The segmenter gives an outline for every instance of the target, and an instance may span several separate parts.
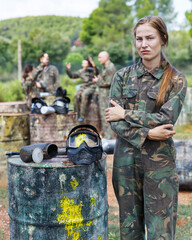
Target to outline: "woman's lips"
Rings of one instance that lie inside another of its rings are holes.
[[[142,54],[147,54],[151,52],[147,50],[146,50],[141,51]]]

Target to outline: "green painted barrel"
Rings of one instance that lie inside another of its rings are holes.
[[[6,161],[6,157],[4,153],[6,151],[19,151],[21,147],[22,147],[29,144],[29,115],[26,111],[26,113],[0,113],[0,187],[5,186],[7,186],[7,180]]]
[[[10,240],[100,240],[108,240],[108,211],[107,196],[106,173],[106,156],[104,153],[102,159],[99,161],[102,169],[97,165],[93,164],[89,165],[74,165],[66,158],[61,156],[53,159],[44,161],[39,164],[35,163],[25,163],[17,156],[11,156],[8,160],[8,183],[9,203],[10,231]]]

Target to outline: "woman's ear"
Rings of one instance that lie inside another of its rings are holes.
[[[167,43],[168,36],[165,34],[164,35],[164,40],[162,44],[162,46],[165,46]]]

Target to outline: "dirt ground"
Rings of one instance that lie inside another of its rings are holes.
[[[113,159],[113,155],[109,155],[107,158],[107,177],[108,183],[107,187],[108,195],[108,202],[109,206],[111,206],[113,210],[112,210],[114,215],[118,216],[118,206],[114,193],[112,185],[112,173]],[[4,235],[3,239],[1,238],[1,234],[0,236],[0,240],[9,240],[9,219],[7,211],[4,206],[2,202],[0,202],[0,233],[1,231]],[[190,205],[192,201],[192,192],[179,192],[179,204],[188,205]],[[186,223],[181,220],[180,219],[177,223],[177,225],[182,225]]]

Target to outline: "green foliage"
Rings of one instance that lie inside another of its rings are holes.
[[[108,54],[109,52],[110,58],[114,64],[117,64],[124,63],[127,57],[127,55],[122,46],[120,43],[110,43],[108,46],[107,50]]]
[[[167,23],[169,22],[171,23],[174,18],[175,20],[176,15],[173,10],[173,0],[136,0],[134,6],[134,7],[136,14],[137,19],[139,19],[145,16],[151,15],[152,16],[161,16]]]
[[[192,9],[191,11],[187,11],[185,14],[185,15],[191,26],[192,26]],[[192,27],[189,31],[190,36],[192,37]]]
[[[172,58],[175,62],[179,59],[187,59],[191,58],[192,54],[192,51],[190,51],[190,47],[192,46],[192,40],[189,35],[187,31],[183,30],[179,30],[175,31],[170,31],[169,34],[169,47],[165,49],[166,55],[168,58],[172,60]],[[173,60],[172,63],[173,64],[174,64]]]
[[[192,87],[192,75],[190,74],[186,74],[187,83],[188,87]]]
[[[72,66],[71,70],[73,71],[78,69],[81,68],[82,60],[85,58],[79,53],[71,52],[66,58],[63,62],[64,67],[65,65],[65,63],[71,63],[71,68]]]
[[[4,102],[9,101],[17,101],[24,100],[24,94],[22,92],[21,86],[21,82],[17,80],[15,80],[8,82],[4,83],[0,83],[0,101]]]
[[[76,86],[81,83],[81,79],[78,79],[74,81],[71,79],[66,75],[60,75],[60,82],[62,87],[67,90],[67,94],[71,101],[70,104],[71,109],[73,104],[73,100],[76,90]]]
[[[37,65],[39,61],[40,56],[42,52],[47,52],[50,58],[50,62],[54,64],[58,67],[60,72],[62,72],[62,60],[66,57],[70,50],[71,42],[77,39],[79,35],[81,28],[81,18],[70,17],[48,16],[42,16],[40,17],[30,17],[18,18],[0,21],[0,76],[6,71],[12,72],[17,70],[17,57],[18,39],[22,40],[21,41],[22,53],[22,58],[23,66],[28,63],[33,63],[31,64]]]
[[[81,29],[82,19],[78,17],[72,17],[56,16],[52,15],[54,16],[44,16],[30,17],[16,18],[5,20],[0,21],[0,35],[9,39],[12,39],[16,37],[19,38],[29,38],[30,34],[36,30],[37,28],[41,32],[45,30],[51,33],[52,33],[56,32],[64,34],[62,35],[68,37],[72,40],[76,40],[78,37],[79,33]]]
[[[126,4],[126,0],[112,0],[108,1],[104,0],[100,0],[98,8],[93,11],[89,17],[83,20],[83,24],[82,29],[80,36],[81,40],[87,45],[88,51],[92,54],[96,55],[102,50],[106,50],[110,43],[120,43],[125,49],[125,43],[126,39],[130,32],[133,24],[133,20],[131,14],[131,7]]]
[[[12,58],[11,53],[9,47],[9,43],[1,39],[0,40],[0,71],[3,72],[7,71],[11,71],[11,64]]]

